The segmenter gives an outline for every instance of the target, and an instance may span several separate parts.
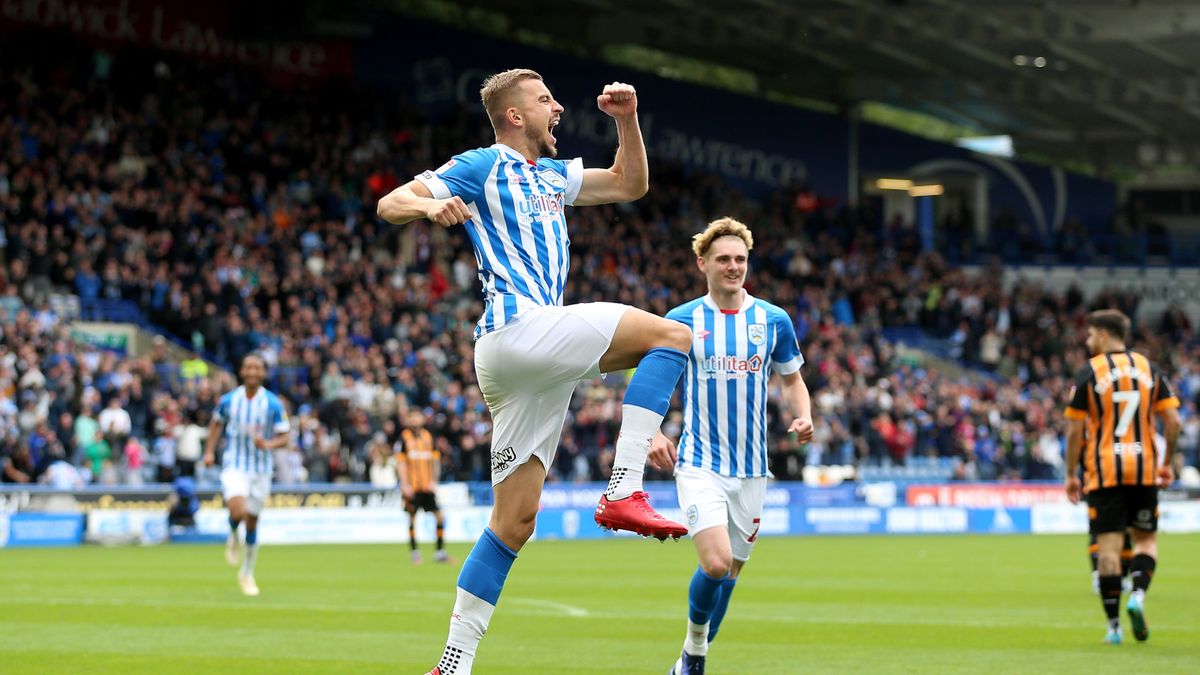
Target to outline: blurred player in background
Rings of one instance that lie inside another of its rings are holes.
[[[700,563],[690,582],[687,632],[681,656],[669,672],[673,675],[703,674],[709,644],[716,637],[741,570],[749,557],[758,535],[768,475],[766,434],[768,381],[773,370],[782,376],[784,397],[793,418],[787,430],[804,444],[814,436],[809,393],[799,371],[803,363],[791,319],[783,309],[752,296],[743,289],[753,237],[747,226],[731,218],[720,218],[692,240],[698,267],[707,280],[708,294],[673,309],[666,317],[688,325],[695,335],[684,380],[683,430],[677,453],[674,443],[660,432],[654,440],[650,456],[651,465],[668,472],[674,467],[679,499]]]
[[[1133,590],[1132,581],[1130,577],[1131,566],[1134,555],[1132,538],[1127,528],[1120,556],[1122,583],[1122,592],[1129,592]],[[1093,594],[1100,594],[1098,565],[1099,547],[1097,540],[1097,535],[1089,533],[1089,542],[1088,551],[1092,574]],[[1165,437],[1160,433],[1155,432],[1154,437],[1155,448],[1158,454],[1158,462],[1161,464],[1167,460],[1166,445]]]
[[[1131,534],[1126,530],[1120,556],[1120,568],[1122,592],[1131,592],[1133,588],[1129,576],[1131,564],[1134,556]],[[1088,555],[1092,571],[1092,583],[1093,593],[1100,594],[1099,555],[1098,535],[1089,533]]]
[[[409,515],[409,532],[412,560],[413,564],[420,564],[421,558],[416,539],[416,522],[418,510],[433,514],[436,519],[436,560],[442,564],[449,561],[444,545],[444,518],[436,498],[436,489],[441,472],[440,453],[434,448],[434,439],[430,431],[425,428],[425,417],[422,411],[415,409],[409,413],[407,420],[408,426],[401,432],[396,447],[396,468],[406,511]]]
[[[496,144],[459,154],[435,171],[426,171],[380,200],[377,210],[382,219],[400,225],[422,217],[445,227],[464,223],[473,245],[486,298],[485,310],[476,327],[475,363],[479,384],[493,420],[491,456],[494,507],[489,526],[463,563],[445,651],[433,675],[470,674],[477,646],[486,630],[507,575],[522,546],[532,536],[546,472],[554,458],[571,397],[579,381],[610,372],[638,368],[627,386],[610,483],[596,508],[595,520],[602,526],[665,539],[685,535],[687,529],[660,516],[649,506],[642,479],[648,452],[686,362],[692,334],[680,324],[625,305],[599,302],[562,307],[569,256],[565,207],[634,201],[648,192],[648,164],[637,116],[637,97],[633,86],[616,82],[606,85],[597,99],[598,108],[615,120],[619,146],[609,169],[583,169],[582,160],[558,161],[554,129],[564,111],[536,71],[514,68],[486,79],[480,95],[495,132]]]
[[[220,398],[209,425],[209,440],[204,445],[204,464],[211,467],[216,460],[217,444],[221,442],[222,430],[225,442],[221,462],[221,488],[229,513],[229,536],[226,540],[226,562],[234,566],[241,564],[238,574],[238,584],[247,596],[258,596],[258,584],[254,583],[254,562],[258,557],[258,516],[271,493],[271,481],[275,468],[272,451],[288,445],[290,426],[281,400],[262,385],[266,377],[266,362],[257,354],[246,354],[238,371],[242,385]],[[241,544],[238,535],[238,524],[246,523],[246,555],[239,561]]]
[[[1132,539],[1134,555],[1129,567],[1133,588],[1126,607],[1135,636],[1140,642],[1149,638],[1143,603],[1156,567],[1157,551],[1158,487],[1168,487],[1174,479],[1170,461],[1159,462],[1155,438],[1154,415],[1162,419],[1167,458],[1174,454],[1180,430],[1179,403],[1166,380],[1146,357],[1125,347],[1130,320],[1118,310],[1101,310],[1088,314],[1086,346],[1092,357],[1078,375],[1065,414],[1068,420],[1066,467],[1077,467],[1083,457],[1084,483],[1072,469],[1065,478],[1065,491],[1073,504],[1086,494],[1091,534],[1096,535],[1100,594],[1109,626],[1104,640],[1111,645],[1122,643],[1119,612],[1122,591],[1120,553],[1126,531]]]
[[[221,397],[214,412],[205,446],[204,463],[213,466],[220,438],[225,438],[221,476],[224,500],[228,508],[231,531],[226,543],[225,558],[230,565],[241,565],[238,576],[239,585],[245,595],[256,596],[260,593],[253,574],[257,555],[257,527],[258,517],[270,493],[273,474],[273,450],[286,446],[289,441],[290,424],[280,398],[262,386],[267,374],[265,362],[257,353],[243,357],[239,370],[242,385]],[[244,559],[240,560],[238,525],[245,522],[245,544]]]

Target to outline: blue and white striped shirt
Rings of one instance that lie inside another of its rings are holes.
[[[416,177],[438,200],[459,196],[473,215],[465,225],[472,242],[486,299],[485,310],[475,330],[476,339],[503,326],[528,309],[539,306],[562,305],[564,288],[569,265],[569,242],[564,207],[573,204],[582,186],[583,166],[579,158],[570,161],[542,158],[534,165],[513,149],[502,144],[461,153],[435,171],[426,171]]]
[[[273,474],[273,459],[271,450],[262,450],[255,447],[253,438],[258,435],[267,440],[290,431],[290,424],[285,410],[279,397],[261,386],[253,398],[247,398],[244,386],[239,387],[221,397],[214,412],[214,419],[224,423],[226,443],[222,463],[224,469],[236,469],[250,473]]]
[[[723,475],[737,477],[769,477],[766,436],[768,383],[772,370],[784,375],[796,373],[805,362],[798,346],[791,318],[783,309],[746,294],[742,307],[737,312],[721,310],[707,295],[679,306],[669,312],[667,317],[692,327],[694,339],[684,380],[684,420],[678,464],[706,468]]]

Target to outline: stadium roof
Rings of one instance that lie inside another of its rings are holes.
[[[742,88],[763,96],[824,102],[842,108],[860,102],[881,102],[923,112],[984,133],[1012,134],[1019,152],[1085,162],[1101,167],[1200,163],[1200,3],[1177,0],[1154,2],[1135,0],[663,0],[653,3],[605,0],[394,0],[380,3],[395,10],[436,16],[458,11],[463,24],[496,33],[496,19],[524,41],[605,58],[630,46],[713,66],[713,73],[740,76]]]

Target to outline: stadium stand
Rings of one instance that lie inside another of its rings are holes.
[[[294,449],[281,451],[279,482],[367,480],[374,434],[396,438],[404,411],[413,406],[427,409],[451,478],[486,480],[489,423],[471,366],[471,330],[481,307],[469,244],[460,233],[421,224],[390,229],[374,217],[377,198],[439,158],[484,141],[486,121],[466,110],[448,122],[430,123],[411,107],[353,91],[342,82],[274,88],[255,71],[142,55],[153,75],[122,64],[102,70],[89,48],[64,46],[48,59],[45,46],[25,37],[4,45],[0,75],[0,134],[8,153],[0,159],[0,331],[0,481],[72,481],[48,467],[65,458],[86,482],[137,484],[194,472],[193,426],[205,426],[215,395],[231,382],[230,365],[254,350],[273,368],[270,386],[284,397],[298,421]],[[1115,291],[1086,302],[1076,289],[1060,295],[1029,282],[1005,291],[995,266],[1030,255],[1083,263],[1106,252],[1070,243],[1082,231],[1069,226],[1058,243],[1025,240],[1003,212],[997,217],[991,246],[973,248],[942,240],[945,255],[923,251],[911,223],[888,221],[823,199],[815,210],[803,185],[751,202],[719,178],[656,160],[649,196],[631,205],[580,210],[573,217],[573,276],[566,293],[569,301],[618,300],[661,313],[701,292],[686,241],[712,217],[734,213],[756,230],[750,289],[793,311],[817,414],[817,439],[804,450],[788,441],[773,403],[773,465],[779,478],[798,478],[806,464],[856,464],[867,477],[886,479],[1041,479],[1061,477],[1063,428],[1058,412],[1082,359],[1080,331],[1086,309],[1113,305],[1135,315],[1139,297]],[[602,479],[609,468],[623,379],[580,387],[552,478],[565,481]],[[1139,325],[1137,345],[1170,371],[1185,403],[1183,448],[1193,466],[1200,441],[1200,344],[1186,316],[1174,311]],[[127,357],[76,341],[71,322],[84,318],[150,326],[215,366],[207,378],[176,357]],[[130,417],[130,433],[105,435],[97,419],[112,401]],[[968,274],[946,260],[985,262],[982,273]]]

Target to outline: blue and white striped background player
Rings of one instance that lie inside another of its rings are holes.
[[[661,433],[655,438],[649,457],[652,467],[675,471],[679,501],[700,562],[689,586],[688,630],[681,656],[669,672],[673,675],[703,673],[709,644],[716,636],[741,569],[749,557],[757,537],[769,473],[766,442],[768,381],[773,371],[781,376],[785,401],[793,417],[788,429],[801,443],[810,441],[813,433],[809,392],[799,372],[804,361],[797,344],[792,320],[783,309],[752,296],[743,289],[753,237],[746,226],[730,217],[716,220],[692,240],[699,270],[706,275],[708,294],[673,309],[666,317],[689,325],[694,335],[684,382],[684,425],[678,449]]]
[[[580,380],[637,367],[626,389],[610,482],[593,515],[599,525],[663,539],[685,535],[686,527],[663,518],[650,507],[642,482],[647,455],[684,368],[691,334],[683,325],[617,302],[562,305],[570,257],[565,207],[634,201],[648,191],[647,159],[637,116],[637,94],[631,85],[614,81],[597,97],[597,108],[614,119],[619,144],[611,168],[584,168],[581,160],[559,161],[553,130],[564,111],[536,71],[517,69],[496,74],[486,79],[480,95],[495,132],[496,144],[462,153],[434,171],[426,171],[380,200],[377,213],[388,222],[402,224],[424,217],[444,227],[464,223],[473,246],[486,299],[484,313],[476,327],[475,370],[494,425],[491,452],[494,505],[489,525],[462,565],[446,647],[432,675],[468,675],[472,670],[476,649],[488,625],[516,554],[532,535],[547,469],[553,461],[572,394]]]
[[[221,476],[224,500],[228,508],[231,531],[226,543],[225,560],[234,567],[241,563],[237,579],[242,592],[251,597],[260,593],[253,575],[257,552],[257,520],[270,493],[273,474],[273,450],[286,446],[289,441],[290,424],[284,407],[277,395],[262,387],[267,372],[264,360],[258,354],[249,354],[242,359],[239,374],[243,384],[221,397],[214,412],[205,448],[204,461],[209,467],[215,463],[215,454],[221,438],[225,440]],[[245,522],[245,544],[244,559],[240,560],[238,525]]]

